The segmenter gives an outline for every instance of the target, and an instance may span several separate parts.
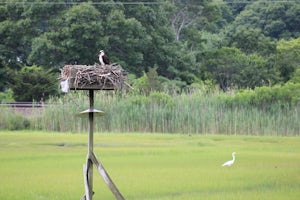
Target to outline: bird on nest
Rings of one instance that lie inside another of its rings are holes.
[[[110,63],[110,61],[107,55],[105,55],[104,50],[100,50],[99,53],[99,61],[102,66],[107,65],[111,64]]]

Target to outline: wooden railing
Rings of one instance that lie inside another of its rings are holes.
[[[8,109],[15,113],[18,113],[22,115],[26,116],[34,114],[40,114],[43,109],[42,108],[49,105],[50,104],[47,104],[39,102],[13,102],[9,103],[0,103],[0,109],[8,110],[6,109]]]
[[[30,108],[43,107],[47,105],[45,103],[37,102],[10,102],[8,103],[0,103],[0,106],[5,107],[10,107],[25,108]]]

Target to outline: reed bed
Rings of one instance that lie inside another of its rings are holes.
[[[197,134],[217,134],[240,135],[279,135],[296,136],[300,135],[299,112],[300,110],[299,105],[283,107],[276,104],[270,105],[267,110],[256,106],[237,104],[228,106],[219,93],[205,93],[200,91],[192,93],[176,95],[169,95],[165,93],[154,92],[147,96],[143,95],[123,94],[122,95],[111,92],[99,91],[95,93],[95,108],[102,110],[107,114],[103,117],[96,118],[95,123],[95,131],[102,132],[147,132]],[[17,113],[9,111],[8,108],[1,108],[0,123],[0,129],[12,130],[19,129],[26,129],[50,131],[73,132],[84,132],[88,130],[88,126],[87,119],[78,117],[78,113],[88,108],[89,104],[88,92],[84,91],[77,91],[69,94],[61,98],[53,99],[46,106],[29,116],[23,116]]]
[[[95,131],[100,132],[150,132],[169,133],[198,134],[216,134],[239,135],[265,135],[296,136],[300,135],[299,115],[300,110],[299,106],[283,107],[275,104],[271,106],[266,110],[255,106],[243,105],[228,106],[217,92],[208,94],[200,91],[188,94],[172,95],[154,92],[148,96],[142,95],[124,94],[120,95],[113,92],[108,92],[100,91],[95,93],[95,108],[106,112],[105,116],[96,118],[95,123]],[[83,91],[79,91],[67,95],[58,99],[52,99],[41,114],[35,116],[30,118],[30,128],[36,130],[71,132],[86,132],[88,129],[88,123],[87,119],[78,117],[78,113],[88,108],[89,104],[88,92]]]

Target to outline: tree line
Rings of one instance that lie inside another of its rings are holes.
[[[115,1],[111,0],[102,2],[94,1],[84,2],[77,0],[53,0],[47,3],[40,0],[25,1],[21,3],[16,0],[7,1],[0,0],[0,101],[11,99],[18,101],[28,101],[46,99],[50,96],[59,95],[58,83],[57,79],[60,69],[66,64],[93,64],[99,61],[97,57],[99,50],[104,49],[112,62],[119,63],[129,74],[129,81],[142,91],[149,90],[174,90],[178,92],[199,85],[218,85],[224,92],[234,88],[243,89],[252,89],[262,86],[270,86],[292,82],[300,83],[300,4],[296,1],[289,1],[281,2],[260,0],[256,1],[242,0],[168,0],[142,1],[127,0]]]

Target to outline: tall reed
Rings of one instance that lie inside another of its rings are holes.
[[[14,107],[8,107],[10,108],[4,107],[0,107],[0,129],[11,130],[17,130],[26,129],[30,127],[30,120],[23,116],[23,115],[16,112]]]
[[[191,93],[178,94],[170,95],[163,93],[154,92],[147,96],[134,94],[116,94],[113,92],[107,92],[99,91],[95,93],[95,108],[102,110],[106,113],[104,117],[96,117],[95,122],[95,131],[100,132],[158,132],[162,133],[207,134],[249,135],[300,135],[300,109],[299,105],[283,107],[276,104],[268,106],[268,110],[242,103],[233,105],[228,105],[220,95],[225,95],[214,92],[207,93],[199,91]],[[78,113],[89,108],[89,100],[87,92],[79,91],[73,92],[59,99],[52,99],[41,114],[35,115],[29,119],[31,129],[51,131],[74,132],[86,132],[88,129],[88,118],[79,118]]]

